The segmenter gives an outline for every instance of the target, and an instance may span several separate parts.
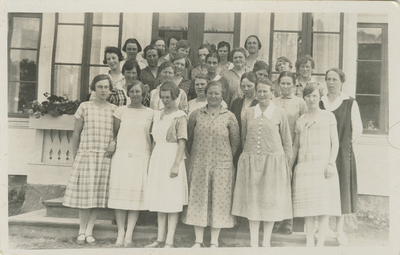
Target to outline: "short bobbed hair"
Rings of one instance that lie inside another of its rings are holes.
[[[127,93],[129,98],[129,92],[134,86],[139,85],[140,85],[142,93],[142,97],[145,97],[147,93],[146,89],[144,85],[141,81],[137,80],[136,80],[132,81],[133,82],[127,84]]]
[[[269,79],[265,78],[261,78],[257,80],[255,84],[255,89],[257,92],[258,85],[261,84],[266,85],[270,87],[270,90],[273,95],[274,92],[273,85],[271,81]]]
[[[267,70],[265,71],[269,72],[269,65],[264,61],[260,60],[256,62],[255,63],[253,68],[253,72],[256,73],[258,71],[263,70]]]
[[[299,57],[296,62],[295,64],[296,70],[299,70],[300,65],[305,64],[309,61],[311,62],[311,65],[312,69],[315,69],[315,62],[313,58],[309,55],[306,55]]]
[[[245,42],[244,46],[247,51],[246,45],[247,47],[247,43],[249,39],[249,38],[253,37],[257,40],[258,44],[258,49],[261,49],[262,45],[260,40],[259,39],[257,35],[250,35],[245,41]]]
[[[218,43],[217,48],[219,49],[223,47],[227,47],[228,51],[228,56],[229,56],[231,48],[230,44],[229,43],[225,41],[222,41]]]
[[[173,63],[178,60],[183,59],[185,60],[185,68],[188,68],[189,64],[189,63],[186,56],[183,53],[177,52],[174,56],[171,61]]]
[[[292,79],[293,84],[297,83],[296,82],[296,80],[295,73],[293,73],[290,71],[285,71],[281,72],[278,78],[278,84],[280,84],[281,79],[284,77],[288,77]]]
[[[198,79],[202,79],[206,80],[207,83],[211,81],[210,77],[206,74],[199,72],[201,73],[196,74],[194,80],[193,78],[193,83],[195,83],[195,80]]]
[[[330,71],[336,72],[339,75],[340,79],[341,82],[344,83],[346,79],[345,74],[341,69],[337,68],[332,68],[328,70],[327,69],[325,76],[325,81],[327,80],[327,76]]]
[[[166,43],[164,39],[160,37],[155,37],[157,38],[153,38],[151,41],[151,45],[156,45],[154,44],[158,41],[163,41],[165,45],[165,43]]]
[[[222,94],[224,91],[224,90],[221,83],[218,81],[210,81],[207,85],[204,90],[204,91],[207,96],[207,91],[208,91],[210,87],[214,86],[218,86],[220,89]]]
[[[180,40],[179,40],[176,45],[176,51],[177,51],[181,48],[187,49],[185,48],[190,48],[190,44],[189,41],[188,41],[184,39]]]
[[[97,82],[104,80],[108,80],[109,84],[109,90],[112,91],[113,89],[113,87],[111,79],[109,75],[107,74],[102,74],[95,76],[90,85],[90,87],[91,91],[95,91],[95,87]]]
[[[236,52],[239,52],[243,54],[245,58],[246,56],[246,50],[244,48],[240,47],[237,47],[233,49],[230,54],[230,59],[233,60],[233,57]]]
[[[137,39],[133,38],[130,38],[126,40],[123,46],[122,51],[126,52],[126,48],[128,43],[133,43],[137,45],[138,49],[138,53],[142,51],[142,48],[140,44]]]
[[[157,53],[159,58],[162,56],[162,53],[160,49],[156,48],[157,47],[154,44],[148,45],[144,48],[143,53],[144,51],[144,58],[145,58],[148,56],[146,55],[149,50],[156,50]]]
[[[107,64],[106,54],[108,53],[109,54],[113,53],[117,55],[118,56],[118,60],[120,61],[124,60],[124,58],[122,54],[122,53],[119,48],[112,46],[108,46],[105,48],[104,55],[103,64]]]
[[[204,43],[206,44],[202,44],[199,48],[198,51],[200,51],[202,49],[207,49],[208,51],[208,53],[215,52],[216,50],[216,48],[214,44]]]
[[[159,77],[160,73],[165,69],[169,67],[173,67],[172,68],[174,71],[175,74],[175,65],[170,61],[165,61],[159,66],[157,74],[157,77]]]
[[[292,62],[287,58],[288,57],[282,56],[278,58],[277,59],[275,66],[275,71],[279,72],[277,71],[279,71],[277,63],[278,64],[280,62],[282,62],[289,63],[289,67],[291,70],[292,66]]]
[[[178,98],[180,91],[179,87],[174,84],[176,83],[169,81],[167,81],[161,85],[159,94],[160,100],[161,98],[161,92],[164,91],[170,91],[170,93],[172,100],[176,100]]]
[[[172,35],[167,41],[167,43],[166,47],[168,47],[169,49],[171,39],[175,39],[177,42],[181,40],[181,38],[180,37],[176,35]]]
[[[213,51],[208,54],[207,55],[205,59],[206,63],[208,59],[208,58],[213,57],[217,59],[218,65],[220,62],[220,58],[217,52]]]
[[[241,77],[240,82],[241,82],[245,79],[247,78],[249,81],[255,84],[257,81],[257,75],[253,72],[248,72],[244,73]]]
[[[136,71],[139,78],[140,76],[140,71],[141,73],[140,67],[137,61],[133,60],[127,60],[124,64],[122,68],[121,74],[122,73],[124,76],[125,72],[125,71],[129,71],[134,69],[135,67],[136,69]]]
[[[319,86],[313,83],[310,83],[306,85],[303,91],[303,99],[308,95],[312,93],[314,92],[312,91],[318,90],[320,98],[321,98],[322,94],[320,89]]]

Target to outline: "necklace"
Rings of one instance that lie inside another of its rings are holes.
[[[212,111],[208,106],[208,109],[207,109],[209,113],[211,113],[212,116],[215,116],[216,113],[220,111],[220,107],[219,107],[215,110]]]

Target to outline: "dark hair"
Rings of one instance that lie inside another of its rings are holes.
[[[231,48],[230,44],[229,43],[225,41],[222,41],[218,43],[217,48],[218,50],[223,47],[227,47],[228,51],[228,56],[229,56]]]
[[[327,80],[327,76],[330,71],[336,72],[339,75],[340,79],[341,82],[344,83],[346,79],[345,74],[341,69],[337,68],[332,68],[328,70],[327,69],[325,76],[325,81]]]
[[[208,91],[210,87],[215,86],[216,86],[220,87],[221,91],[222,94],[224,91],[224,90],[221,83],[218,81],[211,81],[209,82],[208,83],[204,90],[205,94],[207,94],[207,90]]]
[[[260,60],[256,62],[255,63],[252,71],[255,73],[260,70],[267,70],[265,71],[269,72],[269,67],[267,63],[261,60]]]
[[[159,58],[162,56],[162,52],[152,44],[149,44],[151,45],[147,45],[144,49],[143,51],[144,53],[144,58],[146,58],[146,55],[149,50],[156,50],[157,53]]]
[[[174,82],[168,81],[161,85],[159,94],[160,100],[161,98],[161,91],[170,91],[170,93],[172,100],[176,100],[178,98],[180,91],[180,89],[176,86]]]
[[[208,59],[210,57],[218,58],[217,59],[219,65],[220,62],[220,58],[217,52],[213,51],[214,52],[210,52],[209,55],[208,53],[205,59],[206,63]]]
[[[211,81],[210,77],[208,75],[201,72],[197,74],[196,74],[193,80],[193,84],[194,84],[196,79],[204,79],[208,82],[207,83]]]
[[[270,90],[273,94],[274,93],[273,84],[269,79],[265,78],[261,78],[257,80],[255,84],[255,89],[257,92],[257,88],[259,84],[262,84],[270,86]]]
[[[299,70],[300,65],[303,64],[307,64],[309,60],[311,62],[311,66],[313,70],[315,67],[315,62],[313,58],[309,55],[304,55],[306,56],[302,56],[298,58],[295,64],[296,70]]]
[[[124,64],[122,68],[122,74],[125,74],[125,71],[128,71],[133,69],[136,68],[136,71],[139,78],[140,76],[140,71],[141,73],[140,67],[137,61],[133,60],[127,60]]]
[[[142,92],[142,97],[145,97],[147,93],[146,89],[144,85],[141,81],[137,80],[132,81],[131,83],[127,84],[127,94],[129,98],[129,92],[134,86],[139,85],[140,85]]]
[[[278,80],[278,84],[280,84],[281,78],[286,77],[288,77],[292,79],[293,84],[296,84],[296,80],[295,73],[293,73],[290,71],[284,71],[280,73]]]
[[[249,81],[255,84],[257,81],[257,75],[253,72],[248,72],[244,73],[241,77],[240,82],[241,82],[245,79],[247,78]]]
[[[118,60],[120,61],[124,60],[124,58],[119,48],[112,46],[108,46],[105,48],[104,55],[103,64],[107,64],[106,54],[108,53],[109,54],[113,53],[117,55],[118,56]]]
[[[261,49],[262,45],[258,37],[259,36],[253,35],[249,35],[251,36],[248,36],[245,42],[244,47],[247,51],[247,49],[246,46],[249,39],[249,38],[253,37],[256,38],[257,42],[258,40],[258,49]]]
[[[278,73],[279,69],[278,71],[278,65],[277,67],[278,62],[285,62],[289,63],[289,67],[291,70],[292,66],[292,63],[289,59],[284,56],[282,56],[278,58],[277,59],[275,66],[275,69]]]
[[[183,59],[185,60],[185,68],[188,68],[189,64],[187,57],[182,53],[178,52],[177,52],[171,60],[172,64],[173,63],[178,60]]]
[[[109,82],[109,86],[110,92],[113,88],[113,87],[111,79],[109,75],[107,74],[102,74],[95,76],[90,85],[90,87],[91,91],[95,91],[95,87],[97,82],[104,80],[108,80]]]
[[[138,53],[142,51],[142,50],[141,46],[137,40],[138,39],[132,38],[130,38],[126,40],[123,46],[122,51],[126,52],[126,48],[128,43],[133,43],[137,45],[138,49]]]
[[[169,49],[171,39],[175,39],[177,42],[181,40],[181,38],[180,37],[176,35],[172,35],[167,41],[167,43],[166,47],[168,47]]]
[[[199,48],[198,51],[202,49],[206,49],[208,50],[208,54],[207,55],[212,52],[215,52],[216,50],[216,48],[214,44],[204,43],[206,44],[202,44]]]
[[[189,41],[188,41],[184,39],[180,40],[177,43],[176,48],[176,50],[177,52],[179,48],[190,48],[190,45]]]
[[[314,92],[312,91],[318,90],[320,97],[322,96],[321,90],[320,90],[319,86],[314,83],[310,83],[306,85],[303,91],[303,99],[308,95],[312,93]]]
[[[165,40],[164,39],[160,37],[155,37],[157,38],[153,38],[151,41],[151,45],[155,45],[156,42],[160,40],[163,41],[164,41],[164,45],[165,44]]]
[[[239,52],[243,54],[245,58],[246,56],[246,50],[244,48],[240,47],[236,47],[235,49],[234,47],[230,54],[230,59],[233,60],[233,57],[236,52]]]
[[[163,70],[169,67],[173,67],[172,68],[174,71],[175,74],[175,68],[174,64],[170,61],[165,61],[159,66],[158,70],[157,75],[158,78],[159,76],[162,71]]]

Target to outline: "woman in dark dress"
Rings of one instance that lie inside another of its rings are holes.
[[[321,98],[320,107],[332,112],[336,116],[339,141],[339,150],[336,162],[339,178],[342,216],[336,218],[336,233],[339,244],[346,244],[348,240],[343,230],[344,214],[357,213],[357,202],[358,198],[356,165],[355,156],[353,150],[353,145],[360,137],[362,133],[362,125],[360,113],[358,105],[354,98],[350,97],[342,92],[342,87],[345,80],[345,75],[342,70],[335,68],[327,70],[325,78],[329,93]]]

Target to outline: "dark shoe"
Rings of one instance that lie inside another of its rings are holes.
[[[292,233],[292,226],[287,224],[285,225],[280,228],[282,233],[282,234],[287,235],[293,234]]]
[[[145,246],[145,248],[162,248],[164,246],[165,242],[166,241],[162,242],[158,241],[157,240],[155,241],[154,242],[150,244]]]
[[[275,222],[273,228],[272,233],[274,233],[278,232],[281,226],[281,222]]]

